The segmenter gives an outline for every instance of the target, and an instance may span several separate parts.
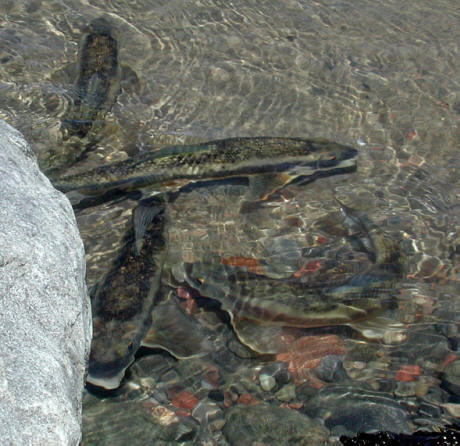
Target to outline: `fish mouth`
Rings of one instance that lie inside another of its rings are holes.
[[[103,363],[90,361],[88,373],[86,380],[91,385],[109,390],[117,389],[120,385],[126,371],[134,360],[134,356],[127,361],[126,365],[122,366],[119,361],[112,363]]]
[[[102,388],[106,390],[113,390],[117,389],[120,385],[125,373],[126,369],[122,369],[117,375],[113,376],[103,377],[99,377],[88,374],[86,382],[96,387]]]
[[[86,381],[92,385],[103,388],[107,390],[113,390],[119,387],[127,369],[129,368],[134,361],[134,355],[138,348],[138,346],[133,342],[131,342],[128,347],[125,355],[109,360],[93,359],[93,352],[91,352],[89,360],[88,373]]]

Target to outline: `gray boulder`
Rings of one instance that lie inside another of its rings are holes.
[[[0,443],[6,445],[77,445],[81,437],[82,394],[92,331],[90,305],[86,290],[84,250],[70,203],[65,196],[53,188],[48,179],[40,172],[35,156],[20,133],[0,119]]]

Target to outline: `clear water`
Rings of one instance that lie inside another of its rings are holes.
[[[44,170],[85,144],[77,138],[64,141],[59,128],[76,82],[75,62],[82,30],[94,19],[105,15],[114,25],[120,49],[120,62],[136,72],[140,86],[123,90],[111,110],[89,136],[97,141],[85,159],[70,167],[75,171],[126,158],[134,153],[173,144],[237,136],[275,136],[320,137],[359,148],[357,173],[321,179],[306,186],[290,186],[278,197],[244,217],[239,214],[242,186],[220,185],[183,194],[170,206],[169,251],[166,266],[170,270],[184,261],[197,263],[213,255],[240,264],[265,264],[264,273],[277,277],[294,276],[308,283],[310,259],[302,248],[317,246],[324,233],[317,224],[339,210],[335,196],[365,213],[387,233],[403,238],[411,248],[404,280],[398,286],[397,309],[369,329],[387,335],[374,340],[344,332],[335,333],[345,345],[341,359],[347,374],[346,385],[364,395],[383,391],[408,412],[408,431],[451,424],[460,414],[459,397],[445,382],[445,368],[458,357],[458,200],[459,86],[458,53],[460,13],[456,1],[422,1],[408,3],[359,1],[309,2],[299,0],[267,1],[114,1],[79,0],[1,1],[0,8],[0,117],[22,131],[34,149]],[[200,402],[213,386],[236,399],[248,394],[255,400],[305,413],[318,393],[344,383],[294,382],[296,394],[288,403],[261,389],[257,374],[268,361],[255,356],[238,360],[235,333],[219,319],[215,324],[222,335],[222,358],[177,362],[160,351],[143,357],[115,396],[85,395],[83,444],[142,444],[150,438],[194,444],[228,444],[220,424],[213,426],[177,406],[168,391],[163,402],[156,393],[173,385],[193,394]],[[84,210],[77,215],[87,254],[89,287],[100,281],[119,248],[134,202],[127,201]],[[327,424],[328,414],[317,414],[329,431],[331,445],[341,432]],[[178,375],[174,378],[158,376],[158,360]],[[331,251],[344,246],[343,237],[330,235]],[[189,420],[196,434],[177,434]],[[212,310],[188,310],[193,314],[209,313],[205,319],[212,326]],[[367,345],[373,353],[368,357],[354,353]],[[203,378],[213,372],[221,378],[213,384]],[[224,354],[233,355],[225,368]],[[332,406],[341,402],[331,397]],[[382,429],[378,424],[365,429]]]

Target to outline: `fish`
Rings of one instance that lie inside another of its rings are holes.
[[[159,303],[159,284],[166,247],[163,242],[166,230],[165,214],[166,203],[170,201],[170,195],[167,191],[140,201],[133,212],[132,225],[125,237],[124,246],[102,283],[97,286],[92,294],[94,336],[91,350],[87,382],[98,387],[113,389],[119,386],[126,370],[134,360],[135,353],[142,346],[163,348],[177,358],[195,356],[208,349],[210,335],[200,334],[185,343],[183,333],[173,327],[180,326],[187,327],[191,324],[171,304]],[[285,182],[289,182],[298,177],[340,173],[356,169],[356,149],[320,140],[305,140],[297,138],[235,138],[191,146],[174,146],[124,162],[99,168],[85,174],[68,177],[60,187],[63,191],[81,190],[89,194],[104,194],[120,186],[125,194],[152,183],[157,187],[176,179],[185,182],[215,178],[248,176],[260,195],[266,195],[267,186],[283,187]],[[282,175],[282,180],[276,177],[264,178],[260,181],[258,177],[269,174]],[[107,168],[112,172],[112,176],[107,177]],[[183,342],[174,342],[180,338]]]
[[[72,102],[61,124],[61,128],[68,138],[75,135],[81,138],[87,135],[96,119],[102,118],[115,102],[121,88],[122,70],[119,62],[118,43],[114,35],[113,27],[103,16],[90,22],[81,39],[78,57],[78,73]]]
[[[354,210],[340,203],[343,212],[344,224],[350,226],[351,231],[350,238],[358,237],[354,229],[359,228],[360,249],[366,253],[371,261],[366,269],[348,277],[331,278],[327,271],[314,282],[306,284],[292,278],[276,279],[256,274],[245,268],[240,268],[216,262],[183,263],[177,278],[202,296],[214,299],[221,304],[221,308],[229,314],[232,325],[239,340],[248,347],[260,354],[277,354],[286,346],[280,343],[281,327],[311,328],[344,325],[360,330],[360,323],[365,330],[368,326],[361,322],[377,316],[384,310],[392,307],[394,299],[394,284],[403,277],[404,259],[399,243],[373,223],[362,212]]]
[[[142,346],[163,349],[178,359],[204,356],[213,351],[215,334],[205,327],[197,325],[195,319],[188,315],[179,307],[178,298],[172,290],[161,286],[161,277],[164,259],[167,252],[167,233],[166,197],[158,196],[142,200],[133,212],[133,223],[125,235],[123,246],[118,256],[101,283],[95,286],[91,293],[93,320],[93,338],[90,352],[87,382],[91,385],[111,391],[119,387],[127,369],[134,360],[136,351]]]
[[[132,224],[124,236],[123,245],[117,258],[102,281],[92,289],[91,299],[93,318],[93,337],[90,355],[87,382],[95,386],[111,389],[119,387],[125,371],[134,360],[134,356],[151,326],[151,312],[159,293],[162,267],[167,250],[166,208],[163,196],[157,196],[141,201],[133,211]],[[142,240],[138,238],[141,232]]]
[[[294,181],[305,178],[313,179],[322,176],[355,171],[357,150],[352,147],[320,139],[285,138],[269,137],[249,137],[217,140],[195,145],[183,145],[166,147],[157,151],[144,151],[123,161],[101,166],[79,173],[60,177],[53,181],[54,186],[64,193],[75,192],[79,196],[100,196],[117,191],[125,193],[150,187],[153,191],[178,190],[191,183],[218,179],[247,177],[252,195],[251,199],[265,200],[274,192]]]

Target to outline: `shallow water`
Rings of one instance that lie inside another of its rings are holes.
[[[401,10],[399,1],[376,2],[233,1],[45,1],[2,1],[0,12],[0,117],[22,131],[33,147],[44,170],[56,166],[77,171],[125,158],[137,152],[174,144],[237,136],[320,137],[359,148],[357,172],[324,178],[307,185],[292,185],[248,214],[240,215],[240,203],[246,186],[230,184],[200,188],[180,195],[169,207],[169,250],[165,270],[174,272],[183,262],[197,262],[213,258],[238,266],[257,267],[257,272],[278,278],[294,277],[307,285],[317,265],[307,249],[326,244],[327,251],[345,264],[361,260],[334,222],[340,208],[334,196],[352,208],[364,211],[384,232],[401,241],[408,260],[404,276],[393,292],[397,305],[371,324],[366,336],[348,328],[327,331],[329,351],[314,352],[295,344],[304,359],[274,360],[288,368],[291,376],[280,388],[266,390],[261,387],[260,376],[273,360],[255,355],[239,343],[225,316],[210,306],[176,300],[197,322],[218,332],[212,355],[177,362],[162,351],[143,352],[120,390],[110,397],[86,393],[84,411],[84,444],[144,444],[156,437],[157,443],[234,444],[235,406],[262,402],[321,421],[332,444],[341,433],[352,434],[358,430],[391,429],[394,416],[404,419],[398,427],[407,431],[450,424],[459,416],[458,359],[458,127],[460,110],[458,52],[460,14],[455,1],[414,1]],[[126,85],[109,112],[84,139],[73,137],[64,141],[60,128],[75,87],[77,51],[82,31],[93,19],[104,15],[113,24],[120,49],[120,61],[136,73],[139,85]],[[88,254],[88,287],[98,283],[115,257],[135,203],[127,199],[78,212],[77,217]],[[318,378],[318,364],[327,354],[343,368],[328,380]],[[248,443],[269,444],[275,439],[240,428]],[[343,401],[343,395],[352,395],[350,408]],[[83,159],[77,157],[85,147],[90,147]],[[307,331],[292,338],[313,335]],[[338,412],[350,411],[349,419]]]

